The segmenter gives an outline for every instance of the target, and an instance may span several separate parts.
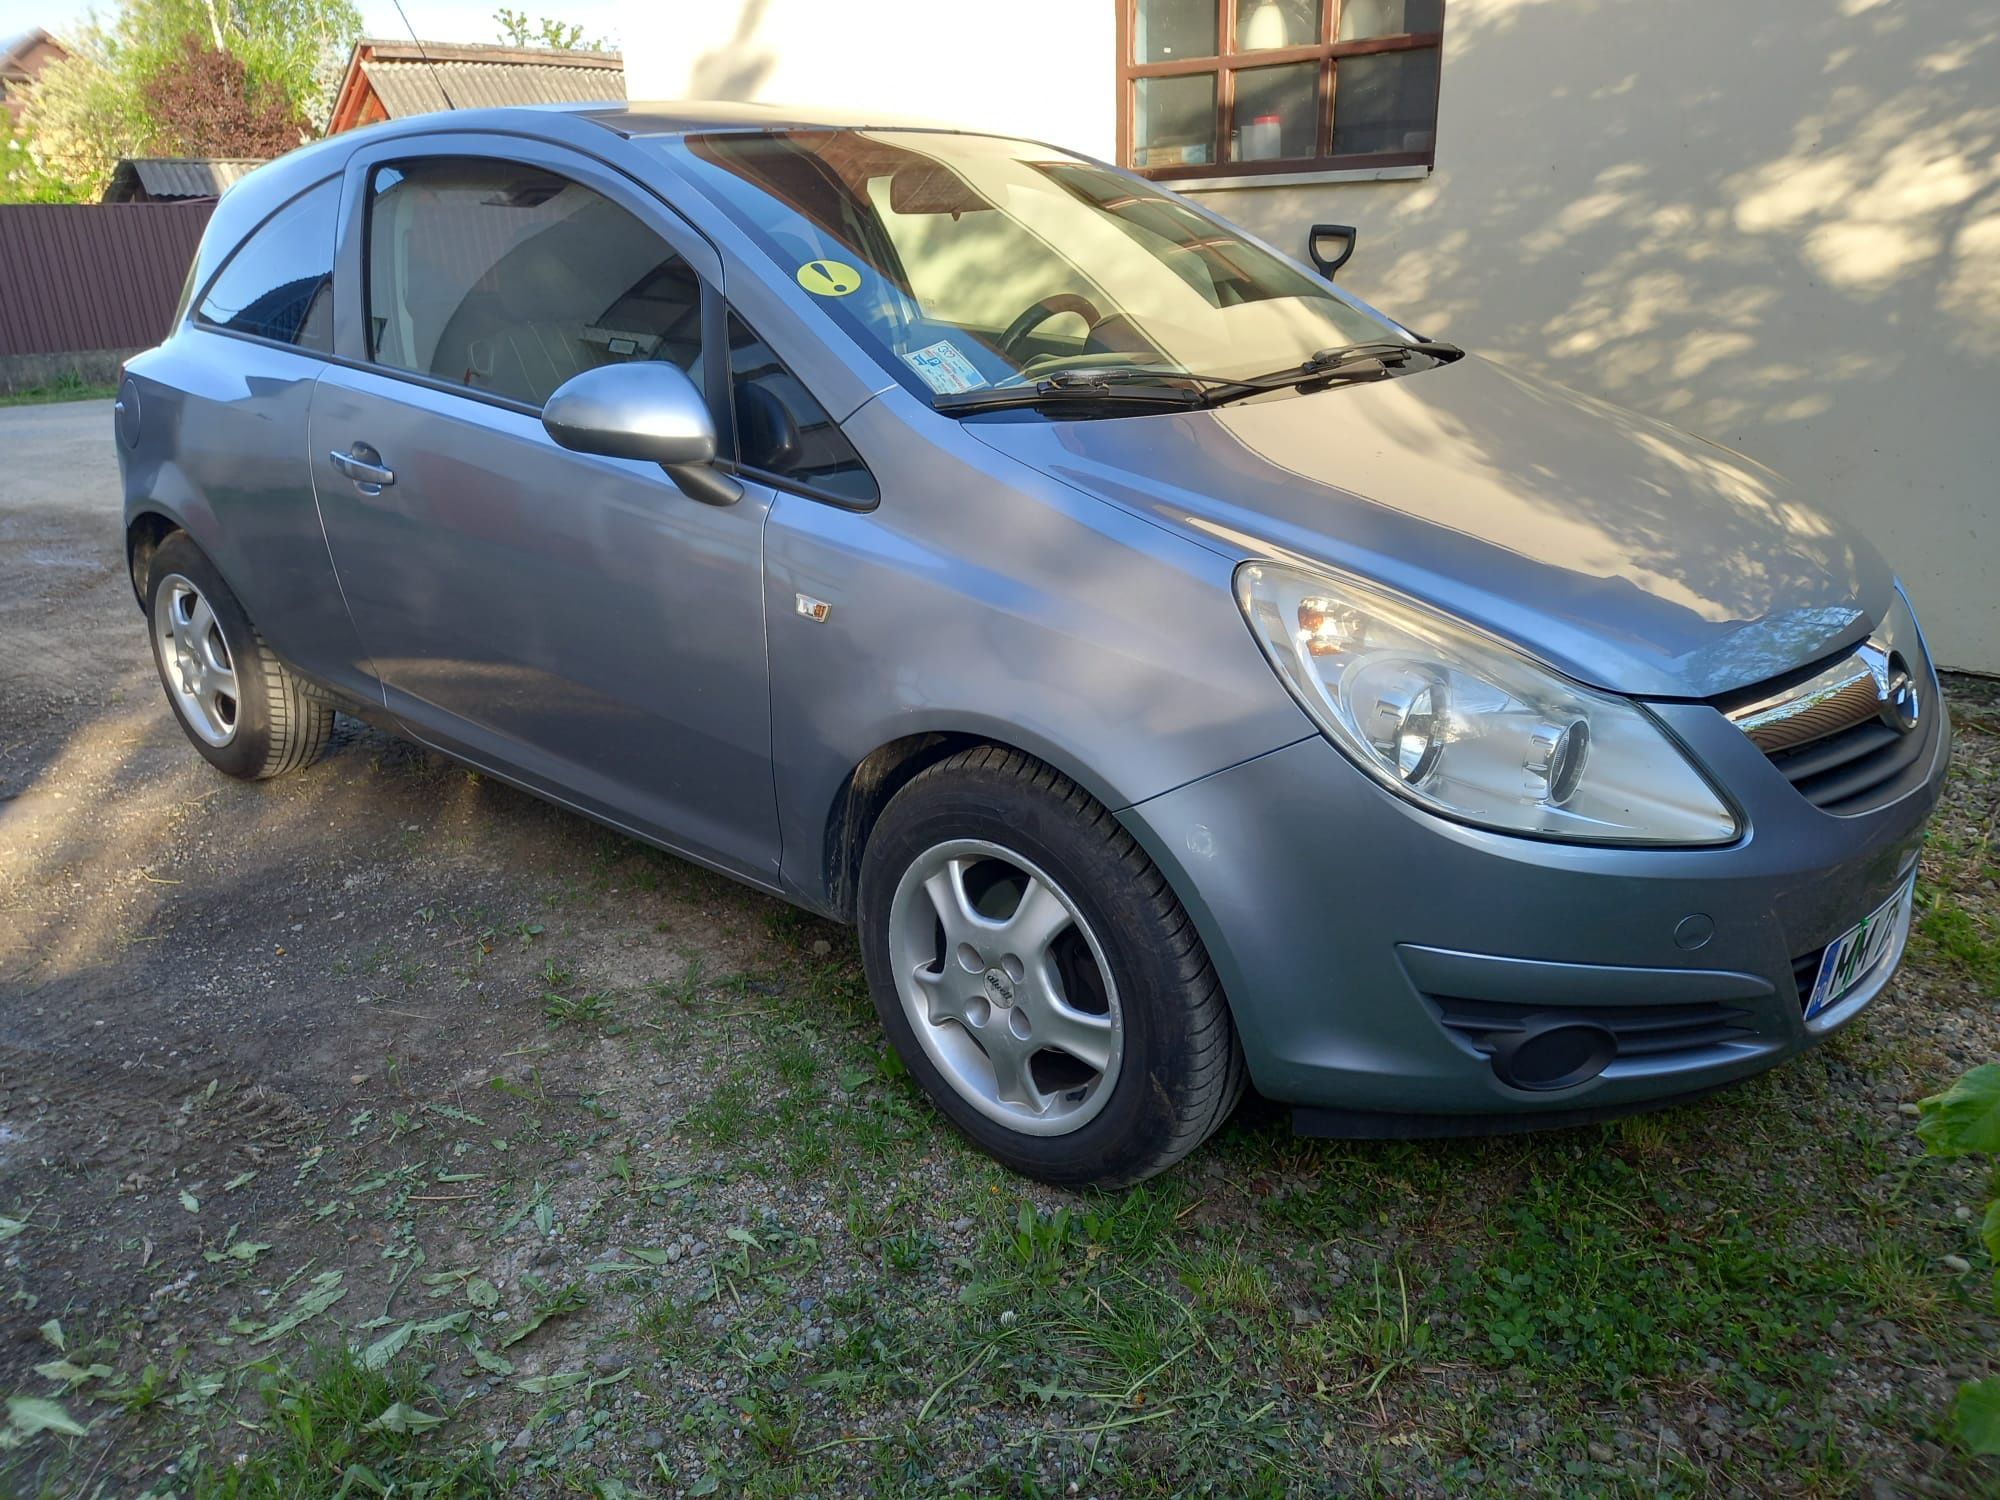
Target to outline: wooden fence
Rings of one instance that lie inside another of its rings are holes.
[[[132,350],[153,345],[163,338],[203,231],[215,207],[214,199],[170,204],[0,205],[0,357]]]

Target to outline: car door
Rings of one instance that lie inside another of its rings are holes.
[[[162,461],[141,487],[173,508],[224,576],[269,644],[285,659],[316,679],[364,700],[378,691],[336,583],[323,538],[301,436],[316,383],[332,350],[333,288],[341,182],[334,174],[305,187],[255,220],[205,283],[192,291],[185,326],[143,362],[144,396],[128,391],[134,414],[175,437],[158,445]]]
[[[612,361],[670,358],[712,389],[725,412],[720,342],[719,263],[701,237],[629,180],[588,158],[521,139],[459,135],[391,141],[360,154],[348,171],[338,351],[313,398],[309,434],[315,484],[332,554],[356,626],[375,663],[387,707],[419,738],[725,869],[771,884],[778,864],[761,574],[761,531],[772,491],[752,482],[726,507],[691,499],[657,465],[567,452],[542,429],[538,409],[570,375]]]

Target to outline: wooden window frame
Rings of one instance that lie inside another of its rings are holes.
[[[1217,0],[1219,55],[1145,63],[1135,61],[1137,0],[1117,0],[1117,149],[1119,165],[1145,177],[1165,182],[1357,171],[1407,167],[1431,168],[1435,162],[1435,118],[1430,149],[1421,151],[1333,154],[1331,147],[1338,64],[1344,58],[1435,48],[1442,72],[1443,15],[1439,31],[1390,35],[1343,42],[1337,39],[1344,0],[1323,0],[1320,41],[1310,45],[1250,51],[1236,50],[1237,23],[1240,7],[1255,0]],[[1229,139],[1236,94],[1235,75],[1243,70],[1303,62],[1318,63],[1316,139],[1313,156],[1239,161],[1221,160]],[[1133,163],[1137,84],[1144,79],[1213,75],[1216,80],[1215,157],[1210,163],[1140,168]]]

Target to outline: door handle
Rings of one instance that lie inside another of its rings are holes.
[[[356,443],[351,452],[331,451],[328,456],[333,465],[356,484],[366,494],[379,494],[383,488],[396,482],[394,472],[379,463],[380,454],[367,445]]]

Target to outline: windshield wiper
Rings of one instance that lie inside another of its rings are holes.
[[[954,414],[1059,405],[1129,404],[1156,407],[1192,408],[1205,404],[1206,393],[1171,382],[1204,382],[1204,377],[1136,369],[1087,373],[1061,372],[1019,387],[993,387],[936,395],[932,404],[936,410]]]
[[[1380,340],[1333,347],[1318,351],[1296,366],[1218,384],[1204,393],[1204,404],[1219,405],[1277,389],[1362,382],[1387,377],[1391,369],[1405,363],[1412,354],[1421,354],[1441,363],[1460,358],[1465,352],[1456,345],[1432,340]]]
[[[1411,342],[1383,340],[1322,349],[1299,364],[1265,374],[1239,378],[1138,366],[1056,371],[1031,383],[935,395],[933,408],[953,414],[1067,404],[1124,403],[1185,408],[1215,406],[1290,386],[1321,386],[1382,378],[1415,353],[1443,362],[1460,357],[1464,351],[1452,344],[1425,340]]]

